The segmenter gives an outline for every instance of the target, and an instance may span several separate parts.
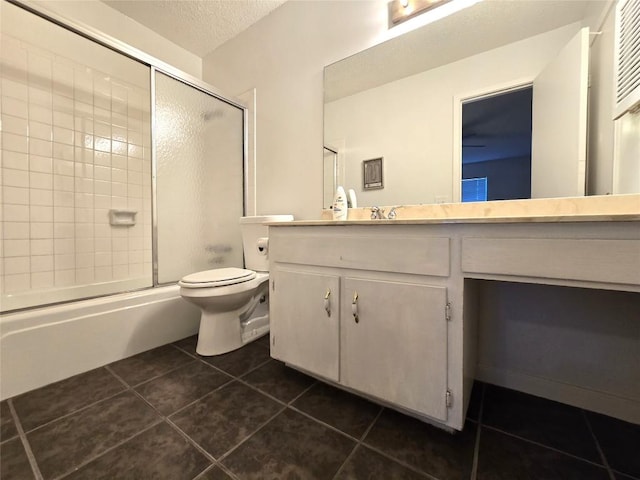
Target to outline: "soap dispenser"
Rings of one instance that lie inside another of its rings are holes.
[[[347,220],[348,211],[347,198],[344,188],[338,185],[334,199],[333,206],[333,220]]]

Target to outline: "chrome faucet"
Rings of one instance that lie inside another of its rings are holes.
[[[397,207],[392,207],[389,213],[388,214],[387,218],[391,220],[391,219],[395,219],[397,215],[396,208]]]
[[[372,207],[371,208],[371,217],[369,217],[373,220],[378,219],[385,219],[384,213],[384,209],[379,208],[381,207],[374,206]]]

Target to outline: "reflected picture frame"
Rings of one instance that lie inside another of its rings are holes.
[[[363,167],[363,189],[365,190],[384,189],[383,172],[383,157],[381,157],[362,161]]]

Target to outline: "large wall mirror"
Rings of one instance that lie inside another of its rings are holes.
[[[471,199],[542,198],[640,192],[640,159],[633,146],[627,154],[616,149],[616,129],[628,132],[626,143],[640,145],[638,114],[613,122],[614,9],[611,1],[520,0],[515,2],[485,0],[445,18],[375,46],[325,68],[324,145],[325,172],[324,207],[329,207],[336,184],[356,190],[359,206],[420,204],[458,202],[472,192]],[[384,189],[363,189],[363,161],[384,158]],[[528,183],[528,189],[511,188],[517,183]],[[639,180],[629,182],[629,177],[637,176]]]

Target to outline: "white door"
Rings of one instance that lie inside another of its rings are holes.
[[[576,35],[545,68],[533,82],[532,140],[532,198],[543,198],[577,196],[585,196],[586,165],[588,77],[589,41],[589,28],[583,28]]]
[[[338,276],[275,268],[271,273],[270,316],[271,356],[292,365],[337,382],[339,378],[339,319],[340,281]]]
[[[446,400],[447,378],[447,322],[445,316],[445,307],[447,299],[446,288],[419,284],[350,278],[344,278],[341,314],[341,384],[392,403],[443,421],[447,418]],[[354,296],[357,292],[357,298],[354,306]]]

